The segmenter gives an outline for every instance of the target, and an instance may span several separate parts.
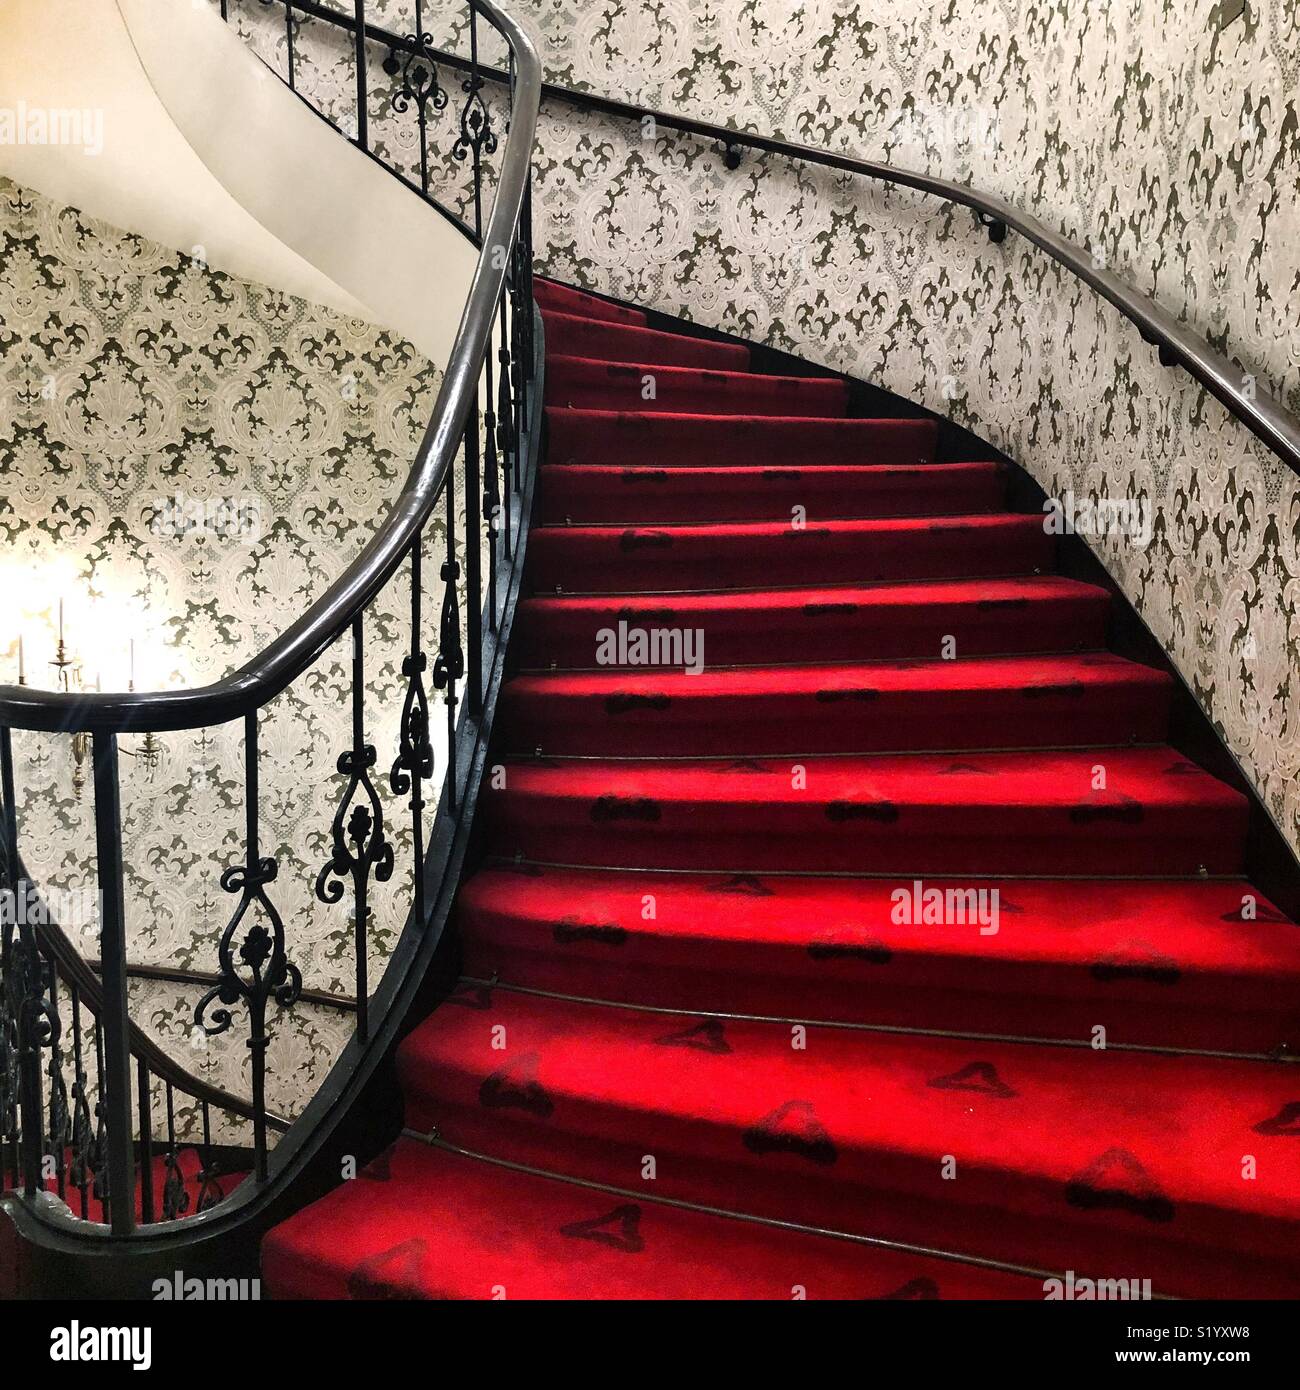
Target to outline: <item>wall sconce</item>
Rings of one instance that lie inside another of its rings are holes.
[[[138,750],[122,750],[128,756],[139,759],[140,765],[146,770],[147,780],[152,783],[161,759],[162,746],[152,731],[146,731]],[[130,642],[128,692],[135,693],[135,643],[133,638]]]
[[[55,657],[50,663],[56,670],[56,684],[58,689],[66,693],[72,693],[84,689],[80,662],[69,655],[65,639],[64,620],[64,601],[59,599],[58,638]],[[86,768],[91,756],[91,736],[83,730],[72,734],[71,751],[73,764],[72,777],[74,796],[79,802],[82,798],[86,777]],[[20,639],[20,682],[25,673],[21,671],[22,649]]]

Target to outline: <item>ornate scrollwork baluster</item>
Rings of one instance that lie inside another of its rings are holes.
[[[92,1109],[94,1118],[88,1153],[88,1165],[91,1177],[91,1194],[101,1204],[101,1220],[110,1222],[113,1197],[107,1158],[108,1154],[107,1113],[105,1102],[105,1073],[103,1027],[101,1018],[96,1017],[94,1025],[96,1060],[96,1076],[95,1099]]]
[[[338,771],[349,779],[332,824],[332,856],[319,872],[314,889],[319,900],[330,905],[342,900],[345,877],[351,877],[354,895],[353,910],[358,1012],[357,1033],[363,1040],[368,1037],[367,933],[370,918],[369,887],[371,876],[380,883],[391,879],[395,861],[393,845],[386,837],[382,804],[369,771],[377,762],[376,748],[365,741],[364,720],[365,691],[363,621],[359,615],[353,623],[352,726],[352,748],[339,756]]]
[[[71,1128],[68,1089],[64,1078],[60,1028],[51,1039],[47,1073],[49,1084],[47,1150],[53,1161],[58,1194],[61,1199],[66,1200],[67,1190],[67,1156],[71,1141]],[[46,964],[48,975],[48,997],[52,1016],[58,1020],[58,977],[56,963],[51,959]]]
[[[473,188],[476,235],[481,239],[483,227],[482,210],[482,156],[494,154],[499,146],[492,126],[491,115],[482,95],[484,81],[479,71],[477,11],[472,2],[469,8],[471,53],[469,74],[460,85],[468,97],[459,116],[459,134],[452,147],[453,157],[462,163],[472,155]]]
[[[449,95],[439,82],[437,66],[433,59],[434,45],[433,34],[424,30],[422,0],[415,0],[415,33],[404,36],[407,45],[403,49],[391,48],[382,65],[384,72],[391,78],[400,78],[400,83],[389,99],[392,109],[403,115],[414,108],[419,136],[421,189],[427,194],[429,190],[428,132],[429,112],[445,110],[449,101]]]
[[[81,1217],[88,1218],[90,1170],[94,1140],[87,1075],[85,1067],[79,991],[71,987],[70,992],[73,1045],[73,1070],[71,1136],[71,1160],[69,1166],[69,1179],[79,1192]]]
[[[444,494],[446,511],[446,558],[439,571],[444,587],[439,626],[439,644],[433,667],[432,682],[435,689],[443,692],[447,711],[448,749],[447,792],[449,810],[455,811],[458,798],[455,742],[456,726],[456,683],[463,678],[465,669],[464,652],[461,644],[458,589],[461,569],[456,556],[455,497],[454,472],[449,472]]]
[[[20,870],[14,772],[11,731],[0,730],[0,895],[0,956],[5,1020],[13,1055],[12,1068],[17,1084],[17,1106],[23,1188],[32,1196],[43,1184],[43,1142],[45,1127],[41,1065],[41,1049],[54,1047],[60,1035],[59,1019],[46,993],[46,982],[33,917],[41,904]]]
[[[422,622],[422,535],[417,535],[411,553],[410,653],[403,661],[402,671],[407,683],[400,725],[398,752],[390,772],[390,786],[396,796],[410,795],[416,921],[423,924],[425,919],[424,850],[424,801],[423,782],[433,776],[434,758],[430,735],[430,713],[424,678],[428,663],[423,647]]]
[[[265,1083],[266,1053],[270,1040],[267,1030],[267,1006],[272,1000],[283,1009],[298,1000],[302,984],[300,971],[287,959],[283,920],[264,890],[278,875],[277,859],[260,855],[259,843],[258,717],[255,711],[245,718],[246,780],[246,863],[228,868],[220,879],[223,891],[240,894],[240,901],[217,946],[219,983],[205,993],[195,1008],[194,1021],[209,1037],[223,1034],[233,1026],[232,1007],[242,1001],[248,1012],[254,1118],[255,1175],[258,1182],[265,1181],[267,1174]],[[265,920],[250,924],[238,945],[236,939],[247,915],[256,909]],[[221,1008],[210,1007],[219,1001]]]
[[[162,1220],[167,1221],[178,1219],[189,1210],[190,1196],[177,1156],[174,1109],[174,1093],[172,1083],[166,1082],[167,1149],[164,1160],[164,1179],[162,1197]]]
[[[220,1172],[212,1144],[210,1110],[208,1101],[201,1102],[203,1138],[200,1154],[200,1167],[197,1176],[197,1189],[196,1214],[212,1208],[222,1202],[224,1194],[219,1182]],[[263,1113],[259,1107],[259,1114]]]

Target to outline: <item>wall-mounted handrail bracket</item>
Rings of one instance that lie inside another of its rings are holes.
[[[1005,241],[1008,231],[1007,223],[1002,219],[987,213],[977,211],[976,216],[977,223],[987,231],[988,239],[992,244],[1000,244]]]

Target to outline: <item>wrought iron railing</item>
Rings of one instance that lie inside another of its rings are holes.
[[[453,157],[465,164],[473,181],[471,236],[481,249],[458,331],[424,438],[405,484],[368,544],[318,602],[239,670],[206,687],[174,691],[89,694],[0,686],[0,883],[10,907],[40,896],[23,869],[21,788],[15,785],[14,732],[42,732],[90,746],[99,900],[98,963],[92,970],[48,914],[7,910],[0,931],[0,1183],[18,1195],[18,1220],[103,1241],[159,1233],[158,1224],[190,1213],[187,1225],[218,1232],[304,1163],[321,1127],[345,1110],[391,1036],[428,960],[464,845],[523,559],[540,421],[540,331],[532,297],[530,168],[542,73],[532,43],[512,18],[487,0],[468,0],[459,23],[469,43]],[[251,1096],[246,1101],[201,1081],[166,1056],[132,1022],[119,754],[121,737],[207,729],[235,720],[242,722],[244,799],[241,856],[220,878],[235,905],[216,949],[215,977],[194,1009],[195,1024],[211,1036],[245,1031]],[[315,882],[285,881],[262,833],[259,733],[268,711],[340,639],[350,641],[351,740],[337,755],[342,789]],[[321,1090],[293,1125],[267,1107],[266,1092],[272,1017],[304,992],[284,904],[296,894],[349,912],[355,970],[355,1033]],[[425,150],[429,104],[452,99],[437,83],[422,15],[373,90],[365,0],[330,15],[354,39],[356,60],[355,143],[369,154],[368,106],[378,100],[418,121]],[[381,750],[373,739],[365,669],[366,625],[383,593],[397,594],[410,617],[410,645],[402,662],[397,745]],[[408,850],[411,893],[402,934],[377,981],[370,952],[374,886],[390,880]],[[247,1127],[249,1179],[230,1197],[209,1121],[215,1108]],[[509,51],[508,103],[490,114],[480,95],[479,46],[483,31],[493,32]],[[295,33],[304,5],[257,0],[284,9],[289,83],[295,87]],[[379,789],[381,777],[409,815],[410,836],[393,834]],[[434,705],[441,698],[447,726],[445,766],[435,767]],[[187,1176],[179,1159],[188,1142],[198,1159]],[[441,597],[425,581],[430,564],[437,568]]]

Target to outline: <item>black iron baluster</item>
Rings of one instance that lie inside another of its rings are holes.
[[[2,821],[4,856],[4,894],[0,902],[0,937],[3,941],[5,1008],[13,1038],[14,1066],[17,1076],[19,1134],[21,1138],[21,1182],[29,1197],[43,1186],[43,1150],[44,1120],[40,1049],[53,1045],[58,1035],[58,1020],[44,996],[42,964],[33,924],[29,918],[29,886],[19,872],[15,785],[11,730],[0,729],[0,814]]]
[[[390,49],[382,68],[391,77],[401,76],[400,86],[390,99],[391,107],[402,115],[414,107],[419,137],[421,189],[427,194],[429,190],[428,123],[430,111],[442,111],[448,106],[449,96],[438,81],[437,68],[433,58],[433,35],[424,29],[422,0],[415,0],[415,32],[405,37],[411,46],[400,57],[396,49]]]
[[[49,1152],[54,1161],[58,1195],[66,1202],[67,1190],[67,1153],[70,1141],[70,1123],[67,1088],[63,1074],[63,1058],[61,1044],[62,1025],[60,1019],[60,1026],[50,1044],[50,1057],[47,1068],[49,1082],[48,1135]],[[48,995],[51,1017],[59,1019],[58,974],[56,962],[51,958],[46,961],[48,976]]]
[[[290,1007],[299,997],[302,982],[299,970],[286,958],[284,922],[264,891],[279,873],[277,859],[260,855],[259,837],[258,717],[256,710],[245,717],[246,789],[246,863],[228,868],[219,880],[224,891],[241,895],[239,903],[223,934],[218,947],[219,982],[202,997],[195,1009],[195,1022],[209,1037],[223,1034],[233,1026],[231,1007],[242,1000],[248,1011],[256,1179],[262,1183],[267,1176],[265,1084],[266,1054],[270,1039],[266,1027],[267,1006],[272,997],[280,1007]],[[236,937],[247,914],[256,906],[270,925],[257,922],[250,926],[236,949]],[[212,1010],[210,1024],[204,1020],[212,1003],[219,1001],[223,1007]]]
[[[153,1145],[151,1085],[147,1065],[143,1059],[137,1059],[137,1084],[139,1139],[141,1219],[145,1224],[154,1222]]]
[[[364,713],[365,694],[363,620],[359,615],[352,625],[353,666],[352,677],[352,748],[339,756],[337,767],[349,780],[332,823],[332,856],[318,874],[314,890],[321,903],[334,904],[342,900],[345,876],[352,878],[354,897],[353,917],[356,964],[357,1032],[362,1041],[369,1037],[367,944],[370,914],[369,883],[372,874],[377,882],[388,882],[394,870],[394,848],[386,838],[382,805],[369,771],[377,762],[376,748],[365,740]]]
[[[468,95],[460,116],[460,133],[452,148],[453,157],[462,162],[472,154],[474,222],[476,238],[482,240],[482,159],[484,154],[492,155],[497,150],[497,138],[492,129],[489,111],[482,97],[484,82],[479,69],[478,48],[477,9],[471,1],[469,8],[470,30],[470,72],[462,84],[462,89]]]
[[[364,150],[369,148],[367,99],[368,95],[365,6],[364,0],[355,0],[355,55],[357,98],[357,143]]]
[[[78,989],[70,985],[71,1022],[73,1037],[74,1078],[72,1092],[72,1156],[68,1175],[79,1191],[81,1215],[83,1219],[88,1219],[90,1190],[89,1175],[94,1143],[87,1074],[85,1068],[80,999]]]
[[[444,697],[447,710],[448,748],[447,790],[449,811],[455,812],[458,800],[456,745],[456,683],[464,674],[464,655],[460,637],[459,600],[458,588],[460,568],[456,555],[456,507],[455,470],[448,471],[445,492],[447,557],[440,570],[444,586],[439,633],[439,646],[433,669],[433,684],[435,689],[445,691]]]
[[[481,552],[479,535],[480,503],[479,413],[476,399],[471,402],[464,438],[465,470],[466,627],[467,641],[466,665],[468,706],[471,717],[478,718],[482,710]]]
[[[498,441],[502,487],[500,503],[501,536],[504,556],[509,557],[513,552],[511,526],[512,482],[517,466],[517,443],[514,388],[516,371],[512,351],[514,341],[511,317],[508,311],[510,292],[508,286],[502,292],[499,317],[499,366]]]
[[[500,496],[497,475],[498,466],[494,385],[492,331],[490,326],[484,359],[486,408],[483,417],[483,485],[482,510],[488,538],[488,609],[491,630],[495,633],[497,628],[496,579]],[[481,605],[477,604],[469,616],[481,635]],[[482,660],[480,651],[477,666],[481,676]]]
[[[104,1099],[104,1040],[102,1018],[96,1014],[93,1024],[96,1064],[95,1099],[93,1108],[94,1126],[89,1152],[89,1165],[91,1173],[91,1195],[101,1204],[101,1221],[109,1222],[112,1205],[112,1175],[108,1166],[108,1142],[106,1109]]]
[[[172,1083],[168,1080],[166,1087],[167,1150],[164,1162],[164,1180],[162,1200],[162,1219],[166,1221],[177,1220],[186,1213],[190,1204],[190,1197],[177,1156],[174,1110],[174,1095]]]
[[[98,1084],[98,1101],[101,1118],[107,1125],[107,1176],[113,1231],[120,1236],[133,1230],[135,1180],[132,1141],[129,1020],[126,963],[124,885],[117,736],[111,734],[94,733],[92,741],[97,858],[101,907],[100,953],[103,1000],[97,1022],[103,1027]]]
[[[422,536],[420,532],[412,546],[411,559],[410,654],[404,659],[402,669],[407,685],[400,725],[399,750],[390,773],[390,784],[395,796],[410,793],[416,921],[423,925],[425,917],[424,848],[424,804],[423,781],[432,777],[434,760],[430,736],[430,711],[424,684],[427,657],[423,649],[422,620]]]
[[[223,1193],[218,1181],[219,1173],[213,1150],[211,1136],[210,1107],[205,1099],[201,1104],[203,1138],[200,1153],[200,1167],[197,1179],[198,1193],[196,1205],[196,1214],[212,1208],[223,1200]],[[259,1114],[265,1113],[259,1109]]]

